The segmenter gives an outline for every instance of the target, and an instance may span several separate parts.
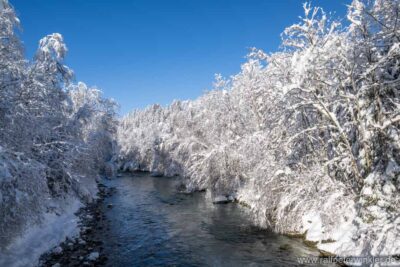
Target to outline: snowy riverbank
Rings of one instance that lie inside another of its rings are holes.
[[[109,222],[105,215],[105,209],[111,208],[111,206],[105,207],[104,202],[105,198],[110,197],[114,192],[114,188],[106,187],[103,183],[98,183],[99,191],[96,200],[83,207],[76,213],[76,217],[78,220],[78,234],[62,240],[54,247],[41,256],[40,261],[40,266],[84,266],[102,266],[107,260],[107,256],[103,253],[104,238],[103,233],[109,229]]]
[[[79,233],[78,228],[78,217],[74,214],[83,206],[81,202],[76,199],[70,199],[68,206],[64,208],[62,214],[50,213],[45,213],[40,224],[34,224],[27,228],[20,237],[19,237],[10,245],[0,252],[0,266],[16,267],[35,266],[39,263],[39,258],[42,254],[56,246],[67,238],[71,238],[75,236]]]
[[[323,256],[335,255],[341,257],[366,257],[373,256],[398,258],[400,254],[400,246],[398,236],[400,228],[400,219],[395,217],[396,209],[391,213],[387,212],[386,208],[395,197],[387,186],[383,189],[372,182],[376,179],[372,177],[366,180],[366,185],[361,196],[358,200],[355,196],[347,191],[344,185],[339,186],[322,177],[308,177],[299,177],[304,187],[315,188],[317,185],[318,195],[314,191],[305,193],[303,187],[292,187],[291,191],[287,191],[274,195],[270,193],[270,184],[264,184],[255,179],[241,187],[231,188],[229,192],[221,195],[221,191],[210,190],[207,183],[196,187],[192,186],[194,181],[189,177],[181,179],[183,190],[190,192],[207,190],[210,202],[219,203],[225,203],[234,200],[251,209],[254,223],[260,227],[272,229],[276,232],[290,236],[303,238],[305,243],[319,249]],[[119,164],[122,171],[149,171],[158,175],[164,175],[164,168],[171,169],[159,163],[159,169],[145,168],[146,164],[129,161]],[[295,182],[291,172],[287,170],[274,173],[282,179],[286,176],[290,181]],[[271,201],[276,201],[273,219],[266,208]],[[173,176],[178,175],[178,172],[172,172]],[[380,199],[372,204],[369,201]],[[373,219],[367,220],[371,215]]]

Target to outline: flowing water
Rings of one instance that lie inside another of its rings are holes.
[[[119,178],[110,181],[108,185],[116,188],[116,193],[106,200],[106,205],[113,206],[105,214],[111,221],[110,230],[104,234],[105,251],[111,266],[284,266],[299,266],[297,257],[318,255],[319,253],[305,246],[301,241],[272,233],[256,227],[252,224],[246,208],[234,203],[215,205],[206,197],[206,193],[182,194],[177,191],[177,178],[152,177],[144,173],[138,174],[126,174]]]

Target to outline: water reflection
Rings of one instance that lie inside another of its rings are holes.
[[[253,226],[245,208],[233,203],[224,205],[214,205],[205,197],[205,193],[199,193],[188,195],[176,192],[177,180],[169,178],[157,178],[144,174],[126,175],[110,182],[110,186],[114,186],[118,189],[116,194],[107,200],[106,204],[113,203],[113,208],[108,211],[107,216],[111,219],[111,227],[104,237],[106,245],[105,250],[109,258],[109,266],[299,266],[295,257],[307,255],[317,255],[318,253],[304,246],[301,242],[263,230]]]

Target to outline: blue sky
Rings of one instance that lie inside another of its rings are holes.
[[[239,71],[249,47],[257,47],[271,53],[279,48],[281,32],[288,26],[298,21],[298,17],[302,14],[302,1],[297,0],[113,0],[11,0],[22,22],[22,38],[24,42],[27,56],[32,57],[40,37],[55,32],[62,33],[70,50],[65,63],[75,71],[76,79],[102,89],[106,97],[112,97],[121,104],[120,114],[124,114],[135,108],[141,108],[154,103],[165,105],[176,99],[193,99],[212,87],[214,73],[220,73],[225,76],[233,75]],[[344,17],[349,0],[314,0],[312,4],[322,6],[327,12],[335,12],[336,16]]]

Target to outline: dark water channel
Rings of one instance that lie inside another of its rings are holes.
[[[219,205],[214,205],[206,197],[206,193],[184,194],[178,192],[176,188],[177,180],[172,178],[152,177],[147,174],[127,174],[117,179],[109,181],[109,185],[116,188],[116,193],[111,197],[107,199],[105,205],[112,204],[112,208],[107,211],[106,215],[111,221],[110,230],[104,234],[105,252],[108,258],[108,263],[113,266],[284,266],[300,266],[296,257],[307,256],[317,256],[317,252],[305,246],[301,241],[272,233],[256,227],[252,224],[246,208],[234,203]]]

